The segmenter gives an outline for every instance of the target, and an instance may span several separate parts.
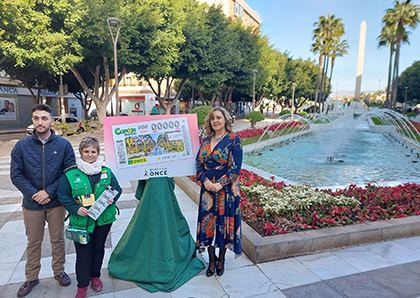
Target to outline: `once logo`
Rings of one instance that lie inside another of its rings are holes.
[[[150,178],[151,177],[162,176],[167,176],[167,170],[165,169],[159,170],[155,170],[151,169],[149,173]]]

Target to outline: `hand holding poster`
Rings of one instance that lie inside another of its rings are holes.
[[[198,150],[199,145],[197,119],[195,114],[187,115],[166,115],[144,116],[116,117],[108,117],[104,118],[105,155],[107,164],[121,181],[130,180],[147,179],[151,177],[170,177],[190,175],[195,174],[195,156]]]

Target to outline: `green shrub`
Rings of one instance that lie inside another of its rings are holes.
[[[213,107],[214,106],[199,106],[189,111],[189,114],[197,114],[197,117],[198,125],[203,125],[204,123],[204,121],[209,112]]]
[[[407,117],[416,117],[418,114],[415,112],[409,112],[407,115]]]
[[[265,119],[263,113],[262,113],[259,111],[251,111],[251,112],[247,114],[246,119],[247,121],[248,119],[251,123],[251,129],[255,128],[255,124],[260,121],[263,121]]]
[[[374,124],[377,125],[385,125],[384,121],[380,118],[374,117],[371,118],[371,119]]]
[[[286,114],[291,114],[291,111],[289,110],[282,110],[279,115],[280,116],[282,116]]]
[[[85,131],[88,132],[92,133],[99,130],[102,127],[99,124],[98,120],[83,120],[83,126]]]
[[[304,111],[300,112],[299,115],[303,117],[308,115],[308,113]]]

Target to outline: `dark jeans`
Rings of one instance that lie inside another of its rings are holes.
[[[90,241],[85,245],[75,242],[74,242],[76,250],[76,276],[78,285],[76,286],[80,288],[89,286],[90,281],[90,277],[100,277],[100,272],[102,264],[105,251],[105,242],[108,234],[113,223],[107,225],[101,226],[96,226],[93,232],[90,236]]]

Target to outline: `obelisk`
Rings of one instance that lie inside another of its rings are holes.
[[[361,90],[362,75],[363,71],[364,57],[365,46],[366,32],[366,23],[364,20],[361,24],[360,28],[359,49],[358,55],[357,72],[356,80],[355,95],[354,100],[359,101],[360,100]]]

